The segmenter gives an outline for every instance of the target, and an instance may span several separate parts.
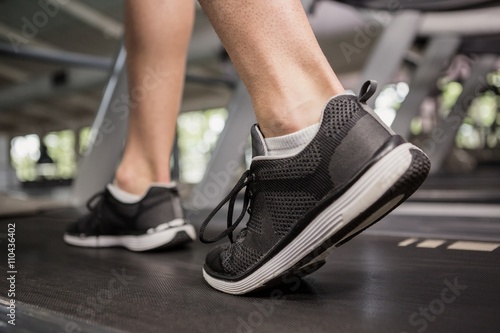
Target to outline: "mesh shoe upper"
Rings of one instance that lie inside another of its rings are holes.
[[[312,220],[316,214],[320,212],[322,206],[332,201],[366,168],[377,151],[392,135],[391,131],[355,96],[349,95],[341,95],[332,99],[325,108],[319,131],[307,147],[295,156],[283,158],[273,158],[261,155],[265,153],[261,136],[256,125],[252,128],[252,135],[254,158],[250,167],[251,180],[248,184],[247,192],[251,199],[249,210],[250,216],[247,227],[233,244],[216,248],[207,258],[204,268],[208,273],[223,278],[242,278],[263,262],[266,256],[270,256],[284,246]]]
[[[177,219],[183,219],[184,216],[177,189],[165,187],[153,186],[149,190],[139,202],[128,204],[123,203],[118,200],[110,193],[108,189],[89,201],[89,208],[90,212],[74,223],[68,226],[67,231],[68,234],[77,235],[94,236],[99,235],[132,235],[145,233],[148,229],[157,227],[159,225]]]

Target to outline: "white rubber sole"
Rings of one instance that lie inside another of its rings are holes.
[[[69,244],[74,246],[98,248],[107,247],[124,247],[132,251],[147,251],[167,245],[172,242],[179,232],[185,232],[193,241],[196,237],[196,233],[192,224],[185,224],[185,221],[181,219],[177,219],[170,222],[162,224],[155,228],[148,230],[148,234],[139,235],[135,236],[131,235],[123,236],[101,236],[81,237],[64,234],[64,241]]]
[[[220,291],[231,294],[244,294],[261,287],[274,278],[279,276],[292,267],[322,244],[359,215],[367,210],[393,186],[404,174],[411,164],[412,158],[411,149],[419,149],[408,142],[397,147],[385,156],[364,173],[358,181],[354,184],[340,197],[322,212],[291,242],[276,255],[250,275],[238,281],[221,280],[211,276],[203,269],[203,275],[208,284]],[[392,205],[386,204],[354,230],[351,234],[370,224],[401,201],[402,197],[391,201]],[[317,261],[325,259],[333,249],[332,247],[313,260]],[[303,266],[309,266],[310,262]]]
[[[338,243],[339,243],[360,231],[369,226],[379,219],[380,217],[384,215],[391,209],[396,205],[403,199],[404,195],[400,195],[387,203],[378,210],[352,231],[344,237],[338,242],[310,261],[302,266],[301,269],[320,261],[326,261],[336,247]]]

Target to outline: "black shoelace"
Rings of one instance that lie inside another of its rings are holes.
[[[103,191],[102,191],[95,194],[86,202],[86,206],[89,211],[91,212],[95,212],[97,208],[101,198],[103,197],[105,192]],[[100,200],[97,200],[98,199]]]
[[[254,180],[254,176],[248,169],[241,177],[235,186],[227,196],[218,204],[201,225],[199,233],[199,238],[202,243],[213,243],[218,241],[227,236],[232,244],[233,242],[233,232],[243,219],[247,211],[251,214],[251,210],[249,207],[252,195],[252,191],[248,185]],[[205,238],[204,234],[207,226],[217,213],[229,200],[229,206],[227,220],[227,229],[217,236],[210,239]],[[233,223],[233,216],[234,206],[238,193],[246,186],[243,203],[243,208],[238,218]],[[242,232],[238,237],[245,234],[243,229]]]
[[[99,236],[101,218],[99,212],[99,207],[103,201],[103,199],[105,195],[105,191],[100,191],[102,192],[98,192],[91,197],[86,203],[86,207],[89,211],[92,216],[90,220],[91,222],[94,221],[91,226],[91,230],[95,231],[97,237],[98,236]]]

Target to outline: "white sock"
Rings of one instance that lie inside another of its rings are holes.
[[[283,136],[264,139],[265,144],[267,149],[266,156],[292,156],[297,154],[305,148],[310,143],[317,133],[322,122],[320,122],[299,131]],[[331,97],[325,105],[322,112],[333,98],[344,95],[354,95],[354,93],[347,91],[344,93]]]
[[[264,140],[267,147],[267,156],[290,156],[295,155],[301,151],[310,143],[317,133],[321,123],[317,123],[299,131],[289,134],[282,136],[269,138],[265,138]]]
[[[123,190],[113,183],[114,184],[107,184],[107,188],[113,197],[119,201],[126,204],[131,204],[136,203],[143,199],[150,189],[148,188],[143,195],[139,195],[133,194]],[[153,183],[149,186],[171,188],[177,187],[175,182],[171,182],[166,184],[162,183]]]
[[[139,202],[142,198],[143,197],[142,195],[138,195],[127,192],[119,188],[117,185],[113,184],[109,184],[108,183],[107,188],[113,197],[119,201],[126,204],[130,204]]]

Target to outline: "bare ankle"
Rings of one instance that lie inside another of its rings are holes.
[[[133,194],[141,195],[145,193],[151,185],[153,183],[170,183],[170,176],[168,172],[168,165],[166,171],[161,174],[155,172],[148,166],[137,163],[133,165],[122,162],[116,172],[114,182],[120,189]]]
[[[259,117],[259,126],[265,138],[281,136],[293,133],[318,123],[321,119],[323,109],[330,98],[345,91],[342,91],[323,94],[323,96],[312,98],[302,101],[294,101],[279,109],[268,110],[267,112],[261,112],[262,117]]]
[[[129,193],[138,195],[142,195],[146,191],[149,186],[151,182],[148,176],[139,174],[134,175],[134,173],[129,169],[123,167],[119,167],[116,172],[114,182],[119,188]]]
[[[346,92],[334,74],[328,75],[321,72],[315,77],[303,77],[294,81],[270,86],[268,90],[260,90],[253,96],[253,101],[259,125],[265,137],[275,137],[290,134],[315,124],[319,122],[325,105],[331,97]]]

